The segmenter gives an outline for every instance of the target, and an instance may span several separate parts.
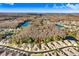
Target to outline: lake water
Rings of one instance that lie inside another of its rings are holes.
[[[66,36],[65,39],[68,40],[75,40],[77,39],[71,36]]]
[[[31,21],[26,21],[19,23],[17,27],[15,28],[18,28],[22,26],[25,27],[29,26],[30,22]]]
[[[29,25],[29,21],[26,21],[21,24],[23,27],[27,27]]]
[[[59,22],[55,24],[58,29],[63,29],[64,28],[64,24]]]

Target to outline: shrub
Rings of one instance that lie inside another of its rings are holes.
[[[23,39],[22,38],[22,43],[33,43],[34,41],[35,40],[31,37],[27,37]]]

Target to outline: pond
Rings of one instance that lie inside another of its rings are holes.
[[[27,27],[29,25],[29,21],[25,21],[21,23],[22,26]]]
[[[65,39],[68,40],[75,40],[77,39],[71,36],[66,36]]]
[[[18,28],[22,26],[25,27],[29,26],[30,22],[31,21],[26,21],[19,23],[17,27],[15,28]]]
[[[13,33],[9,33],[7,34],[3,34],[2,38],[4,39],[9,36],[13,35]]]
[[[55,24],[58,29],[63,29],[64,28],[64,24],[59,22],[60,23],[57,23]]]

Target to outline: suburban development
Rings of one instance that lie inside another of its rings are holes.
[[[79,14],[56,14],[52,13],[46,14],[48,13],[43,14],[25,13],[0,13],[0,56],[79,56]]]

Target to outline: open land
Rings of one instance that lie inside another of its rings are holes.
[[[13,13],[15,14],[9,13],[11,14],[7,13],[1,13],[0,16],[0,55],[3,56],[79,56],[79,14],[51,14],[53,13],[49,14],[35,14],[23,13],[25,14],[21,13]]]

